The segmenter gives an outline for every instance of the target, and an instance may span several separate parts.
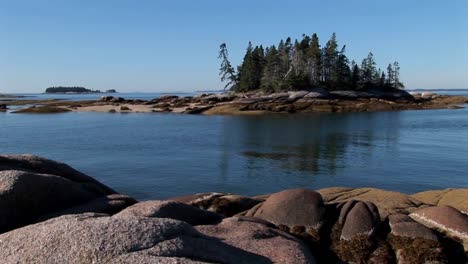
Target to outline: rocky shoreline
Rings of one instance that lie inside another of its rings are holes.
[[[297,189],[253,197],[222,193],[204,193],[171,198],[164,200],[139,202],[128,196],[120,194],[92,178],[62,163],[31,155],[0,155],[0,258],[3,263],[466,263],[468,259],[468,189],[452,189],[428,191],[411,195],[370,188],[348,188],[336,187],[317,190]]]
[[[259,93],[237,93],[205,94],[181,97],[173,95],[168,95],[150,100],[128,100],[122,97],[104,96],[99,100],[81,101],[68,101],[44,100],[36,103],[38,106],[21,109],[14,113],[43,113],[82,112],[137,113],[173,113],[219,115],[283,113],[345,112],[364,112],[439,109],[456,109],[463,108],[463,104],[468,103],[468,96],[459,96],[439,95],[431,93],[418,93],[410,94],[405,91],[400,90],[392,92],[368,91],[364,92],[354,91],[334,91],[330,92],[319,88],[306,91],[295,91],[269,94]],[[18,99],[14,102],[0,101],[1,104],[32,104],[31,100],[24,102]]]

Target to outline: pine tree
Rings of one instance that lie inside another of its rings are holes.
[[[399,74],[400,68],[399,64],[396,60],[393,65],[393,72],[394,76],[393,77],[393,88],[398,89],[403,89],[404,87],[403,83],[401,82],[400,81],[400,72]]]
[[[246,91],[258,89],[260,88],[260,83],[264,65],[265,65],[264,50],[262,46],[257,46],[253,49],[251,41],[249,43],[244,60],[240,68],[239,85],[238,91]]]
[[[267,50],[265,58],[265,66],[263,70],[261,81],[261,89],[268,91],[274,91],[280,89],[281,81],[281,77],[279,73],[281,65],[280,54],[274,45]]]
[[[361,80],[360,71],[359,67],[354,60],[353,60],[351,64],[352,66],[352,70],[350,82],[350,86],[352,90],[356,90],[360,89],[360,84]]]
[[[361,82],[364,89],[369,89],[373,87],[375,82],[374,83],[376,72],[377,72],[376,68],[376,64],[372,52],[370,52],[367,57],[363,61],[361,67]]]
[[[380,76],[379,83],[379,88],[381,89],[385,89],[386,87],[386,78],[385,73],[386,72],[382,71]]]
[[[345,44],[340,52],[339,51],[338,57],[336,63],[336,74],[335,72],[336,80],[336,84],[334,88],[342,89],[345,88],[349,88],[350,84],[351,74],[351,70],[349,66],[349,61],[346,55],[345,54],[346,50],[346,46]]]
[[[318,86],[320,82],[321,70],[321,50],[318,36],[315,32],[312,36],[310,46],[307,51],[307,66],[310,79],[311,85],[316,86]]]
[[[222,60],[219,75],[221,76],[221,80],[222,82],[227,81],[227,83],[224,88],[225,89],[230,86],[235,88],[238,84],[238,81],[236,73],[230,62],[228,58],[228,52],[227,47],[225,43],[224,43],[220,45],[220,49],[219,53],[218,58]]]
[[[336,39],[336,35],[337,34],[333,33],[330,39],[326,44],[322,52],[323,54],[323,67],[322,80],[330,85],[332,85],[337,82],[336,81],[336,63],[338,55],[338,50],[337,52],[338,44]]]

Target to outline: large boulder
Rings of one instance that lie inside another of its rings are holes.
[[[248,211],[246,215],[260,218],[271,222],[277,225],[284,225],[289,227],[300,226],[304,226],[317,231],[322,225],[324,220],[325,210],[324,204],[321,195],[313,190],[301,189],[292,189],[270,195],[266,201],[254,207]]]
[[[115,192],[92,178],[77,171],[65,164],[30,155],[2,156],[0,158],[0,233],[45,219],[72,212],[79,213],[92,211],[97,212],[116,212],[133,203],[130,197],[116,201],[112,196]]]
[[[289,263],[293,264],[308,263],[315,263],[314,258],[305,245],[301,241],[286,233],[269,226],[259,219],[244,217],[234,217],[224,219],[222,223],[214,226],[198,226],[196,229],[202,233],[222,240],[224,242],[234,247],[242,249],[258,255],[267,256],[274,263]]]
[[[422,192],[411,195],[411,197],[429,205],[440,206],[447,205],[455,208],[467,214],[468,214],[468,189],[447,189],[443,190],[435,190]]]
[[[382,220],[384,220],[389,214],[398,213],[408,214],[414,211],[424,204],[416,199],[402,193],[371,188],[353,188],[333,187],[318,190],[326,203],[338,203],[352,200],[369,201],[376,205],[379,211]]]
[[[117,216],[136,216],[145,217],[168,218],[174,219],[186,222],[192,225],[213,224],[221,221],[222,216],[216,213],[200,209],[180,202],[170,201],[144,201],[146,202],[141,202],[127,208],[116,215]]]
[[[0,236],[0,258],[3,263],[152,263],[196,263],[196,261],[231,263],[270,263],[282,257],[272,245],[283,246],[296,255],[288,256],[289,260],[299,259],[301,263],[311,263],[301,260],[310,260],[311,258],[306,249],[302,247],[300,242],[266,227],[262,231],[260,223],[250,230],[240,226],[240,230],[252,233],[249,235],[239,232],[245,238],[243,242],[222,241],[218,238],[204,235],[185,222],[164,218],[154,218],[127,216],[108,216],[100,214],[83,214],[81,215],[67,215],[11,231]],[[236,230],[237,226],[232,228],[231,233]],[[199,229],[208,233],[209,230]],[[240,243],[235,246],[230,244]],[[230,233],[224,233],[226,237]],[[256,235],[262,233],[262,237]]]
[[[49,174],[58,176],[75,182],[84,183],[89,183],[97,186],[102,189],[108,194],[112,194],[116,193],[116,192],[93,178],[82,173],[74,169],[66,164],[48,159],[33,155],[27,154],[21,155],[0,155],[0,171],[5,170],[14,170],[27,171],[36,173]]]

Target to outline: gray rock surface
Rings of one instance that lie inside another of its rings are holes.
[[[108,194],[115,194],[116,192],[93,178],[82,173],[74,169],[66,164],[48,159],[33,155],[27,154],[21,155],[0,155],[0,171],[5,170],[17,170],[33,172],[38,173],[55,175],[75,182],[84,183],[91,183],[99,187],[104,190]]]
[[[287,233],[281,231],[270,227],[260,220],[258,221],[253,218],[243,217],[231,217],[223,220],[220,224],[213,226],[198,226],[197,230],[207,235],[221,239],[224,242],[234,247],[242,249],[258,255],[268,256],[273,263],[289,263],[293,264],[310,263],[315,263],[315,259],[304,244],[300,241]]]
[[[212,224],[222,221],[222,216],[216,213],[200,209],[193,206],[178,202],[172,201],[144,201],[136,204],[125,209],[115,216],[136,216],[145,217],[168,218],[174,219],[186,222],[192,225]]]
[[[226,223],[219,226],[202,226],[199,230],[213,236],[203,235],[185,222],[164,218],[154,218],[119,215],[109,216],[102,214],[87,213],[79,215],[66,215],[43,222],[14,230],[0,235],[0,258],[4,264],[15,263],[161,263],[193,263],[192,260],[199,261],[229,263],[271,263],[277,260],[287,260],[281,263],[310,263],[311,257],[309,253],[299,241],[287,235],[257,223],[245,222],[230,226]],[[275,245],[285,248],[282,254]],[[239,237],[230,241],[229,236]],[[218,233],[219,228],[224,228],[222,232]],[[300,262],[291,262],[296,259]]]
[[[54,175],[33,173],[23,171],[11,170],[2,170],[0,174],[0,232],[7,231],[33,222],[42,215],[52,213],[58,211],[84,203],[105,195],[104,190],[100,189],[95,185],[79,183]]]
[[[69,214],[94,213],[100,213],[113,215],[128,207],[137,203],[136,200],[126,195],[118,194],[113,194],[111,195],[103,196],[95,199],[91,201],[77,206],[68,208],[61,211],[56,212],[49,214],[41,216],[38,220],[46,220],[51,218]]]

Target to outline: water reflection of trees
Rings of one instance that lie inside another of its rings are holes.
[[[356,162],[360,163],[364,166],[373,156],[374,148],[394,146],[398,138],[399,113],[369,113],[332,115],[282,116],[236,117],[229,117],[224,120],[224,135],[223,150],[225,163],[229,160],[227,152],[240,154],[245,163],[247,169],[257,169],[262,166],[274,166],[287,171],[300,171],[315,174],[335,175],[339,170],[343,170],[348,166],[354,166]]]

